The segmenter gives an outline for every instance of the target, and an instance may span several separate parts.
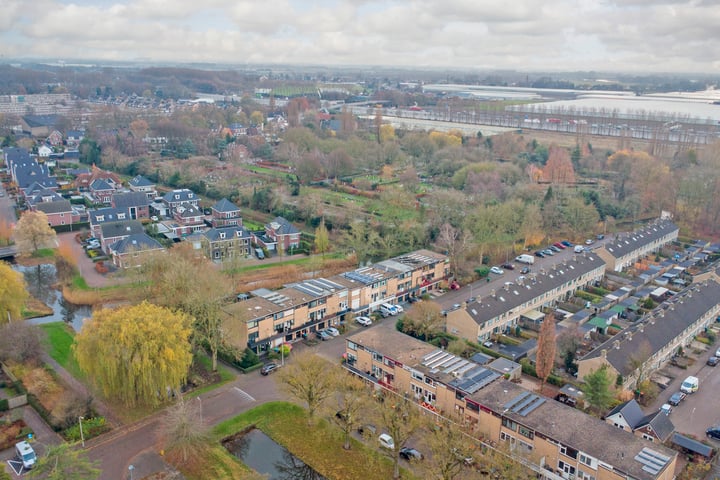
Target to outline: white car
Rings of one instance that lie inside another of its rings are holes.
[[[714,356],[719,357],[720,357],[720,348],[718,348],[717,351],[716,351]]]
[[[392,437],[388,434],[384,433],[377,437],[381,447],[391,450],[394,450],[394,441]]]
[[[334,327],[329,327],[325,329],[326,332],[335,337],[340,335],[340,334],[339,330]]]
[[[372,319],[366,316],[360,316],[355,318],[355,321],[359,324],[363,326],[368,326],[372,325]]]
[[[504,272],[501,268],[497,267],[492,267],[489,272],[500,275],[504,274]]]
[[[397,305],[394,305],[398,313],[402,313],[404,312],[404,308],[400,305],[396,304]]]

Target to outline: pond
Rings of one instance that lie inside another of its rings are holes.
[[[325,478],[294,456],[286,449],[278,444],[258,429],[253,429],[224,443],[226,449],[250,467],[259,473],[265,475],[271,480],[325,480]]]
[[[23,273],[28,290],[31,295],[44,303],[53,310],[53,314],[47,316],[34,318],[28,321],[32,324],[39,324],[63,321],[71,325],[76,332],[80,330],[85,319],[93,316],[91,307],[71,304],[64,299],[62,292],[55,288],[57,280],[55,265],[49,264],[40,264],[35,266],[12,265],[14,269]]]

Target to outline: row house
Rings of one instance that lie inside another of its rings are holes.
[[[180,205],[186,204],[199,209],[199,203],[200,199],[195,193],[188,189],[176,189],[165,194],[162,198],[162,202],[166,207],[170,215],[173,215]]]
[[[240,208],[225,198],[223,198],[211,207],[211,225],[215,228],[234,226],[242,227],[242,220]]]
[[[79,214],[75,215],[70,201],[64,198],[53,190],[44,189],[35,193],[35,195],[27,199],[28,206],[31,211],[38,211],[46,214],[50,226],[69,225],[80,220]]]
[[[143,232],[129,235],[109,245],[108,252],[112,259],[112,263],[117,267],[122,269],[141,266],[144,260],[150,256],[164,252],[164,248],[160,243]]]
[[[3,153],[4,161],[10,175],[11,180],[18,188],[23,197],[28,198],[28,191],[33,192],[37,190],[46,189],[57,190],[58,186],[56,178],[50,175],[49,169],[47,165],[38,163],[36,158],[32,157],[26,149],[14,147],[8,147],[3,149]]]
[[[114,185],[103,179],[97,179],[92,182],[88,188],[90,195],[95,203],[107,205],[111,204],[113,195],[116,191]]]
[[[447,276],[448,260],[446,256],[426,250],[421,250],[391,259],[404,266],[412,265],[413,271],[405,269],[393,270],[388,266],[366,267],[327,278],[310,280],[297,284],[287,285],[279,291],[255,291],[250,299],[224,307],[226,331],[233,333],[231,343],[239,348],[249,347],[261,351],[286,341],[295,341],[315,331],[344,320],[347,313],[358,314],[378,310],[381,302],[395,302],[399,282],[405,286],[401,293],[426,291],[433,289]],[[278,329],[283,318],[288,329],[278,333]],[[430,277],[432,281],[428,283],[423,280]],[[406,285],[409,278],[412,285]]]
[[[619,234],[596,250],[597,254],[606,262],[608,270],[619,272],[635,264],[635,262],[649,254],[657,252],[665,245],[678,239],[679,227],[667,219],[661,219],[632,233]]]
[[[241,226],[227,226],[218,228],[212,228],[202,234],[200,238],[200,247],[204,252],[206,257],[216,262],[221,262],[236,258],[244,258],[251,255],[251,233]]]
[[[264,234],[253,234],[253,242],[258,245],[270,251],[276,251],[280,254],[287,252],[292,253],[292,250],[299,247],[301,234],[299,230],[287,220],[279,216],[264,226]]]
[[[541,396],[505,379],[500,373],[449,353],[396,331],[380,329],[367,329],[346,338],[347,368],[364,379],[404,397],[413,399],[427,410],[467,426],[473,437],[491,449],[500,445],[513,456],[535,472],[537,477],[555,480],[567,479],[602,480],[671,480],[674,476],[678,453],[659,444],[655,444],[564,404]]]
[[[580,380],[603,365],[607,365],[609,374],[614,378],[620,374],[623,379],[623,387],[629,390],[634,389],[639,377],[647,378],[653,372],[667,364],[680,348],[687,348],[698,334],[714,323],[720,314],[720,285],[716,278],[707,278],[681,291],[592,351],[578,360],[578,379]]]
[[[442,297],[437,300],[446,313],[446,327],[448,332],[474,342],[482,343],[513,328],[521,321],[521,317],[529,315],[533,311],[553,306],[558,302],[566,300],[573,296],[575,292],[601,280],[605,272],[605,262],[600,258],[589,251],[572,257],[547,269],[542,268],[537,272],[518,277],[515,282],[508,282],[496,290],[491,290],[489,295],[472,297],[462,303],[447,305]]]
[[[190,204],[187,204],[176,207],[173,214],[173,222],[170,222],[174,234],[179,237],[201,232],[205,230],[206,226],[204,220],[204,215],[200,209]]]
[[[92,236],[99,238],[102,236],[101,226],[106,223],[119,222],[123,222],[128,220],[132,220],[129,214],[126,210],[109,207],[104,208],[94,209],[88,211],[88,217],[90,229]]]
[[[144,192],[115,192],[112,196],[111,203],[111,207],[127,212],[130,219],[149,219],[150,215],[150,200]]]
[[[388,260],[365,267],[342,273],[330,278],[348,287],[348,308],[355,313],[366,313],[373,312],[379,309],[381,304],[407,300],[411,296],[418,296],[438,288],[440,283],[447,278],[449,266],[447,257],[428,250],[420,250]]]
[[[145,177],[141,175],[137,175],[131,179],[128,183],[128,188],[133,192],[144,193],[149,201],[153,201],[157,196],[156,184],[152,182]]]

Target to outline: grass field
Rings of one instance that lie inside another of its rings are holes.
[[[71,328],[62,322],[54,322],[40,325],[40,328],[46,332],[48,344],[48,352],[50,356],[77,379],[83,379],[84,375],[80,369],[74,356],[71,347],[74,341],[74,335],[71,331]]]
[[[352,439],[352,450],[343,450],[343,435],[337,427],[324,419],[316,419],[312,426],[308,426],[308,419],[306,411],[297,405],[285,402],[269,402],[216,426],[213,431],[214,438],[218,441],[254,425],[329,480],[353,480],[361,478],[378,479],[392,478],[392,463],[389,458],[366,446],[362,442]],[[402,478],[414,478],[408,471],[402,470]]]

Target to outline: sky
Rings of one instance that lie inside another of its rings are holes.
[[[86,60],[248,64],[367,65],[489,70],[547,71],[684,72],[720,74],[720,0],[383,0],[135,0],[124,2],[108,0],[0,0],[0,59],[31,58],[53,58],[68,62]]]

